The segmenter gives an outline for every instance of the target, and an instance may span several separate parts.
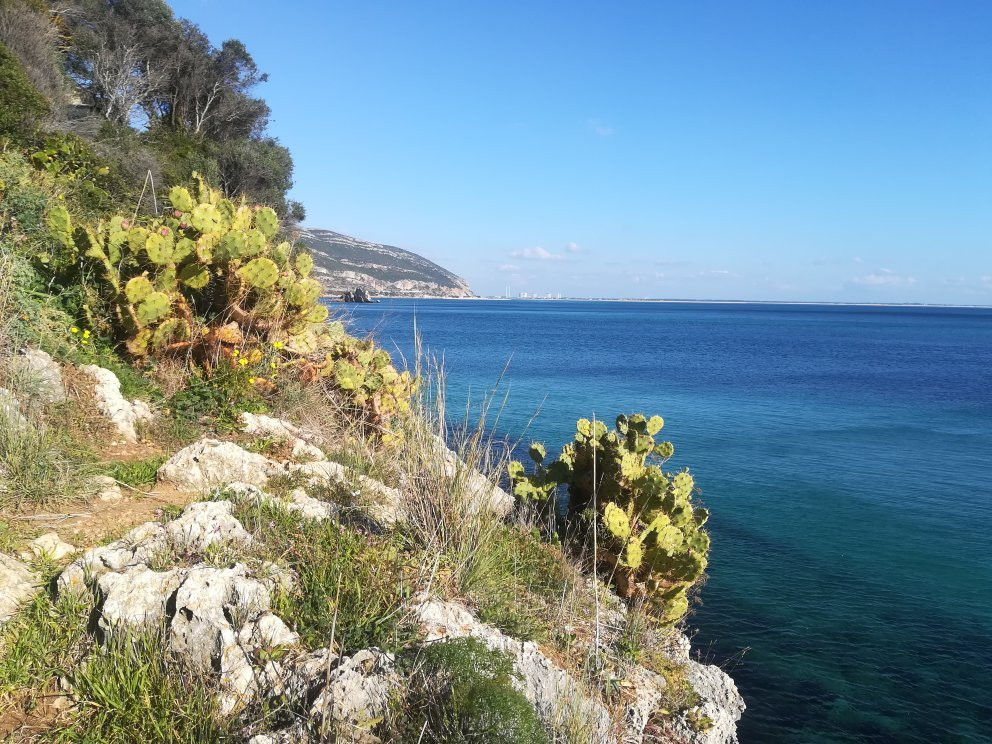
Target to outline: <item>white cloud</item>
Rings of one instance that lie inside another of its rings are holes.
[[[857,256],[853,257],[853,262],[857,264],[861,264],[863,261],[861,257]]]
[[[582,248],[575,242],[569,242],[566,247],[565,250],[570,253],[578,253],[582,251]]]
[[[542,261],[560,261],[565,259],[563,255],[551,253],[542,247],[538,246],[537,247],[529,248],[514,252],[511,254],[513,257],[520,258],[527,260]]]
[[[981,277],[980,281],[983,286],[988,288],[992,288],[992,275],[988,275]]]
[[[604,138],[614,136],[616,129],[606,124],[597,119],[589,119],[587,123],[591,131],[597,135]]]
[[[852,278],[852,283],[871,286],[899,286],[914,285],[916,281],[915,277],[897,274],[890,269],[882,268],[875,272],[861,276],[856,276]]]
[[[512,264],[507,263],[499,266],[497,270],[501,272],[517,272],[520,270],[519,266]]]

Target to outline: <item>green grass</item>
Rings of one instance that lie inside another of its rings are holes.
[[[235,740],[226,725],[219,723],[215,714],[214,691],[210,682],[174,663],[163,649],[164,640],[154,634],[133,636],[114,635],[105,646],[96,650],[72,672],[71,678],[74,694],[83,703],[73,713],[70,722],[48,732],[48,741],[94,744],[129,744],[141,742],[170,742],[176,744],[207,744]]]
[[[22,509],[29,506],[47,507],[64,503],[92,491],[91,478],[98,472],[85,446],[73,440],[65,428],[54,425],[57,412],[51,416],[53,423],[46,426],[30,419],[24,426],[0,414],[0,463],[4,464],[0,478],[0,509]]]
[[[30,709],[34,695],[43,690],[59,676],[70,674],[81,656],[89,646],[86,627],[91,605],[86,601],[66,597],[53,602],[47,593],[41,591],[7,623],[0,635],[0,703],[22,693],[25,699],[19,704]]]
[[[158,468],[166,461],[167,457],[159,455],[141,460],[131,461],[120,461],[112,463],[109,470],[109,475],[116,480],[134,487],[145,486],[154,484]]]
[[[260,556],[290,566],[298,574],[298,585],[293,592],[275,599],[275,611],[301,635],[303,642],[312,647],[328,646],[332,641],[345,654],[372,646],[395,651],[416,638],[415,629],[401,606],[412,592],[413,567],[404,556],[401,540],[397,535],[379,536],[367,535],[347,529],[336,523],[303,521],[281,508],[240,505],[235,514],[255,537]]]
[[[477,607],[480,619],[494,625],[507,634],[526,640],[545,640],[553,637],[561,625],[554,620],[565,597],[571,599],[578,576],[559,549],[541,541],[539,537],[511,526],[504,526],[495,531],[487,543],[480,546],[476,558],[463,582],[465,592]]]

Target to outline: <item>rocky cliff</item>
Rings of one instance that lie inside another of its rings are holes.
[[[338,296],[361,287],[373,295],[418,297],[427,296],[459,298],[474,296],[469,285],[461,278],[421,256],[400,248],[364,241],[331,231],[319,229],[302,229],[298,239],[308,246],[312,253],[315,264],[313,275],[324,285],[327,294]]]

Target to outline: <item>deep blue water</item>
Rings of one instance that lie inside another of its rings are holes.
[[[374,331],[385,347],[411,357],[414,314],[426,347],[444,356],[451,411],[491,389],[508,359],[508,401],[498,431],[520,437],[534,411],[541,410],[523,440],[540,439],[554,452],[573,435],[575,419],[594,415],[609,421],[619,412],[659,413],[667,420],[663,434],[677,446],[673,467],[690,466],[711,510],[712,555],[700,606],[690,620],[697,650],[732,673],[749,706],[738,729],[742,742],[988,742],[992,721],[992,310],[964,309],[762,305],[396,300],[368,306],[348,306],[354,332]]]

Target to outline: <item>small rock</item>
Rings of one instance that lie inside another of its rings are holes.
[[[117,482],[112,478],[108,476],[97,476],[93,481],[96,494],[95,498],[100,501],[109,502],[116,502],[123,499],[123,494]]]
[[[77,549],[69,543],[64,542],[56,532],[49,532],[37,538],[30,543],[30,552],[23,553],[22,557],[29,560],[32,557],[46,557],[51,560],[56,561],[76,553]]]
[[[19,606],[33,595],[39,582],[39,577],[20,561],[0,553],[0,625],[6,622],[17,610]]]
[[[67,399],[60,366],[47,352],[37,349],[26,349],[23,353],[10,359],[9,365],[11,372],[19,378],[21,382],[20,387],[27,390],[36,395],[46,403],[58,403]]]
[[[121,393],[120,381],[112,371],[95,365],[82,365],[79,370],[95,381],[94,392],[98,408],[102,414],[112,422],[126,442],[136,442],[138,438],[135,425],[140,422],[152,420],[153,414],[147,404],[141,401],[127,401]]]

